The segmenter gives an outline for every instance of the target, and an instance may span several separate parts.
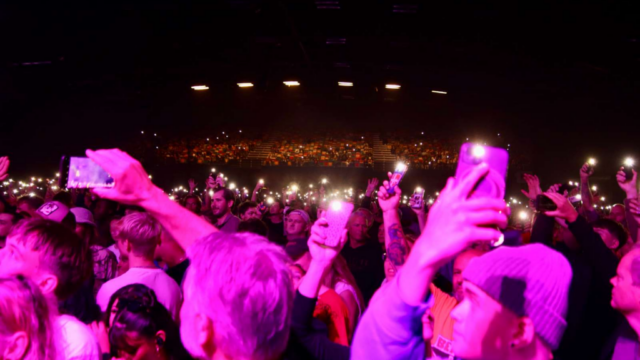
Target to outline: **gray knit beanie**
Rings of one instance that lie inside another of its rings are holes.
[[[509,247],[503,246],[472,260],[462,274],[464,278],[480,288],[495,300],[519,316],[527,316],[533,322],[536,334],[554,350],[558,347],[566,327],[566,317],[568,306],[568,296],[572,275],[572,271],[570,265],[563,255],[542,244],[532,244],[518,247]]]

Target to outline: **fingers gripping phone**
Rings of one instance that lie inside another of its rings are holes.
[[[505,182],[507,173],[509,156],[506,150],[499,148],[477,145],[469,143],[464,143],[461,148],[458,165],[456,172],[456,177],[457,181],[461,181],[474,167],[483,162],[487,164],[490,170],[476,185],[469,198],[490,198],[503,199],[505,195]]]
[[[417,188],[412,196],[412,200],[413,204],[411,207],[417,209],[421,209],[424,205],[424,200],[423,202],[425,190],[421,188]]]
[[[389,187],[387,190],[388,194],[393,195],[395,194],[395,188],[400,182],[405,174],[407,170],[407,165],[401,162],[397,164],[393,174],[392,175],[389,181]]]
[[[71,189],[80,188],[89,188],[114,187],[114,179],[106,171],[93,161],[86,157],[63,156],[60,165],[60,174],[59,187]]]
[[[481,163],[486,163],[489,168],[487,175],[480,179],[469,196],[469,198],[489,198],[504,199],[506,186],[505,182],[507,173],[509,156],[506,150],[499,148],[478,145],[469,143],[466,143],[461,146],[458,165],[456,172],[456,180],[460,181],[466,177],[474,167]],[[504,243],[504,234],[490,244],[495,247]]]
[[[330,205],[326,212],[325,217],[328,223],[328,227],[326,231],[327,238],[325,242],[326,246],[334,247],[338,245],[341,233],[345,228],[353,210],[354,206],[352,203],[337,201],[333,201]]]
[[[543,194],[541,194],[536,196],[534,203],[536,211],[552,211],[557,209],[557,206],[550,198]]]

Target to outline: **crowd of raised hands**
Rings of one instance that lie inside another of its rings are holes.
[[[606,212],[589,180],[596,168],[586,163],[580,170],[580,182],[572,186],[551,183],[545,192],[537,176],[524,174],[529,209],[536,209],[528,227],[511,226],[512,208],[502,199],[478,196],[474,191],[492,170],[482,162],[461,178],[450,178],[432,204],[415,195],[405,202],[401,185],[392,189],[388,179],[369,179],[363,195],[332,202],[323,186],[313,191],[307,204],[296,190],[284,190],[281,199],[267,194],[261,179],[252,193],[243,196],[229,187],[223,176],[207,178],[203,193],[198,193],[196,180],[189,180],[189,194],[177,200],[156,186],[140,162],[121,150],[87,150],[86,155],[114,178],[113,187],[68,194],[65,189],[46,199],[26,195],[10,201],[3,197],[0,226],[0,358],[9,359],[479,359],[640,359],[640,250],[635,249],[640,218],[636,172],[621,168],[615,178],[626,199]],[[0,157],[0,182],[8,178],[10,160]]]

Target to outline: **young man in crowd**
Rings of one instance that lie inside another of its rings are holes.
[[[428,329],[422,329],[430,335],[425,340],[431,343],[426,345],[426,354],[429,359],[448,359],[454,356],[453,351],[453,329],[454,321],[451,315],[452,310],[464,299],[463,284],[463,273],[471,260],[484,254],[481,249],[470,248],[465,250],[456,257],[453,263],[453,297],[433,284],[429,284],[429,290],[433,294],[434,300],[426,319],[432,319]],[[384,222],[382,227],[387,259],[385,266],[393,268],[392,274],[396,273],[404,264],[410,252],[410,247],[403,230],[398,212],[398,208],[402,197],[402,192],[401,188],[396,188],[394,195],[390,195],[387,190],[389,181],[385,181],[378,193],[378,202],[383,213]],[[424,315],[422,321],[426,320]],[[387,276],[388,281],[392,280]]]
[[[156,260],[164,262],[168,267],[166,274],[170,276],[178,285],[182,284],[183,279],[190,262],[184,250],[173,238],[166,230],[162,230],[160,243],[155,250],[155,256]]]
[[[287,242],[284,236],[284,218],[283,214],[284,210],[284,206],[282,202],[278,201],[274,201],[274,203],[269,207],[268,211],[264,216],[264,221],[268,228],[268,239],[272,242],[284,246]]]
[[[120,233],[122,240],[120,246],[127,250],[129,261],[129,268],[127,272],[103,284],[97,295],[96,300],[102,311],[106,311],[111,295],[124,286],[137,283],[145,285],[154,290],[159,302],[165,306],[174,320],[178,321],[180,308],[182,301],[182,296],[179,285],[169,276],[154,264],[155,252],[160,242],[161,227],[148,213],[133,213],[122,218],[122,229]]]
[[[218,188],[214,193],[211,202],[211,208],[214,219],[214,226],[224,233],[236,233],[240,219],[231,213],[235,200],[235,196],[234,192],[226,188]]]
[[[50,313],[53,314],[55,338],[58,338],[57,345],[61,358],[76,360],[100,360],[101,352],[94,334],[88,327],[73,316],[59,314],[58,303],[66,299],[77,291],[92,272],[91,257],[89,247],[69,228],[53,221],[41,219],[32,219],[21,222],[14,227],[8,237],[6,247],[0,251],[0,276],[23,275],[29,278],[38,285],[47,300]]]
[[[384,270],[383,253],[378,241],[369,239],[368,232],[367,214],[362,212],[356,211],[351,216],[347,224],[348,234],[348,241],[341,252],[348,265],[350,270],[354,277],[366,304],[367,304],[384,279]]]
[[[571,269],[567,261],[558,253],[542,245],[530,245],[517,248],[499,248],[472,261],[464,272],[464,299],[451,314],[455,320],[453,352],[458,356],[467,359],[549,359],[552,351],[559,343],[564,330],[569,285],[571,280]],[[431,210],[424,231],[414,245],[402,269],[393,281],[376,293],[356,332],[352,348],[352,358],[423,359],[425,354],[424,340],[422,336],[421,318],[425,311],[429,294],[429,286],[439,268],[476,242],[495,242],[503,236],[497,228],[507,226],[506,205],[502,199],[471,198],[470,195],[479,180],[488,174],[489,168],[484,164],[479,164],[462,179],[450,179]]]
[[[22,216],[16,213],[8,212],[0,213],[0,248],[3,248],[5,246],[6,238],[10,232],[13,226],[17,224],[17,222],[23,218]]]
[[[241,220],[245,221],[251,219],[261,219],[261,214],[258,208],[258,203],[251,201],[246,201],[238,206],[238,215]]]
[[[16,208],[16,212],[25,218],[30,218],[37,217],[36,213],[37,209],[41,207],[44,203],[44,201],[41,197],[35,196],[24,195],[19,197],[17,201]]]
[[[198,196],[193,194],[191,194],[186,196],[183,200],[183,206],[189,210],[190,211],[198,215],[202,214],[201,213],[202,206],[202,202]]]
[[[285,250],[293,260],[295,260],[308,250],[307,243],[311,226],[311,221],[309,215],[303,210],[289,210],[287,217],[286,226],[287,233],[286,237],[287,241],[285,248]]]
[[[86,151],[88,156],[113,176],[116,185],[110,189],[94,189],[97,195],[123,203],[141,206],[161,224],[188,253],[191,263],[184,280],[185,300],[181,315],[181,333],[185,347],[195,357],[206,359],[278,359],[285,349],[289,335],[293,291],[291,275],[287,266],[288,258],[279,247],[264,241],[264,238],[249,234],[223,234],[213,226],[169,199],[162,191],[153,184],[139,162],[117,149],[108,150]]]
[[[632,250],[623,257],[618,266],[616,275],[610,280],[613,286],[612,293],[611,306],[622,314],[624,318],[619,324],[611,340],[604,349],[601,359],[623,360],[635,360],[640,359],[640,343],[639,339],[640,333],[640,249],[637,248]]]

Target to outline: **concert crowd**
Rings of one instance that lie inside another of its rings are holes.
[[[434,198],[405,189],[395,174],[352,186],[358,190],[333,191],[324,180],[305,189],[292,186],[275,195],[262,180],[243,192],[217,172],[204,179],[189,179],[189,188],[163,192],[138,160],[120,149],[88,150],[85,155],[113,178],[113,186],[71,190],[53,180],[33,178],[28,184],[12,180],[9,156],[0,158],[0,181],[3,185],[0,206],[0,359],[88,360],[109,359],[226,359],[230,360],[333,359],[640,359],[640,250],[637,246],[640,215],[637,174],[629,161],[615,176],[624,202],[605,207],[590,178],[600,169],[592,160],[575,171],[580,181],[570,185],[525,173],[524,205],[530,216],[516,210],[516,201],[505,201],[505,184],[481,151],[467,171],[449,179]],[[274,138],[263,165],[319,166],[342,162],[364,168],[373,164],[373,141],[365,136],[351,134],[338,138],[290,136]],[[212,163],[247,158],[263,139],[221,140],[217,138],[194,142],[171,141],[159,154],[176,162]],[[430,161],[453,166],[461,160],[449,141],[384,137],[380,142],[398,159],[420,168],[429,168]],[[489,195],[481,190],[490,180],[499,195]]]

